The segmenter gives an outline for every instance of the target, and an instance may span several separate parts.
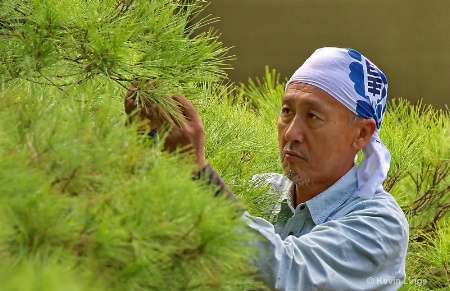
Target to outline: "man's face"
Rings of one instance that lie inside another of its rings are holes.
[[[311,85],[296,82],[289,84],[282,100],[281,111],[277,122],[280,156],[281,162],[286,175],[300,187],[320,186],[316,189],[325,189],[333,184],[348,171],[353,164],[354,158],[357,151],[352,144],[356,134],[355,126],[351,121],[351,112],[343,105],[323,90]]]

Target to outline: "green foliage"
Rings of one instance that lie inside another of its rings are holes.
[[[395,172],[388,182],[393,186],[391,192],[395,195],[402,205],[406,214],[410,219],[410,226],[413,232],[417,229],[429,231],[434,230],[438,221],[445,217],[449,217],[450,211],[450,146],[450,111],[438,110],[434,109],[430,106],[425,106],[420,103],[416,105],[411,105],[404,100],[398,100],[391,105],[386,126],[389,132],[382,128],[386,137],[382,136],[383,140],[388,142],[391,153],[395,159],[391,166],[391,174]]]
[[[252,79],[248,79],[248,84],[240,84],[235,93],[237,99],[249,102],[252,108],[256,109],[259,114],[269,122],[276,120],[278,116],[281,104],[280,99],[284,94],[285,88],[285,84],[280,81],[280,74],[274,69],[270,70],[268,66],[266,66],[264,76],[261,81],[258,77],[254,82]]]
[[[71,291],[94,290],[106,290],[106,287],[100,285],[91,278],[81,272],[74,272],[73,269],[74,264],[68,262],[62,263],[55,259],[47,258],[43,259],[36,257],[25,259],[17,264],[16,262],[8,260],[4,260],[0,272],[0,279],[2,283],[2,290],[16,290],[27,291],[40,290],[53,291],[66,290]]]
[[[396,130],[397,134],[407,131],[416,133],[406,143],[416,144],[407,150],[415,153],[415,162],[411,164],[404,177],[395,184],[391,191],[401,204],[410,223],[410,240],[407,261],[407,273],[412,284],[406,285],[401,290],[447,290],[450,286],[449,280],[450,274],[450,259],[448,255],[450,251],[450,236],[448,223],[450,216],[450,147],[450,114],[448,110],[436,110],[429,106],[418,104],[414,106],[406,104],[410,106],[397,106],[396,113],[390,115],[398,117],[397,124],[402,120],[402,115],[408,117],[408,122],[403,122],[396,128],[403,127],[401,131]],[[400,155],[407,157],[410,152]]]
[[[440,220],[437,224],[436,231],[431,233],[420,230],[416,232],[416,237],[412,237],[410,244],[410,250],[407,259],[409,276],[408,281],[411,286],[403,286],[402,290],[448,290],[450,286],[450,221],[448,218]],[[416,241],[417,236],[422,237],[421,241]]]
[[[43,286],[44,290],[72,288],[76,290],[88,290],[87,286],[98,286],[98,290],[178,290],[183,289],[216,290],[242,290],[259,284],[254,281],[251,260],[253,249],[247,242],[254,240],[236,217],[236,206],[223,199],[213,198],[214,189],[190,179],[191,167],[184,157],[161,154],[157,145],[136,135],[136,127],[124,127],[125,116],[122,111],[121,99],[110,97],[124,94],[120,88],[104,86],[93,81],[78,89],[82,96],[77,96],[75,89],[69,97],[56,89],[29,84],[19,89],[4,90],[1,97],[0,112],[0,176],[1,210],[0,255],[9,268],[0,273],[2,286],[17,287],[18,273],[27,277],[22,286],[26,291],[29,285]],[[66,270],[67,275],[59,277],[52,273],[57,269]]]
[[[202,9],[202,0],[185,1],[157,0],[159,1],[132,0],[72,1],[68,0],[5,0],[0,3],[0,73],[3,82],[19,78],[39,83],[54,85],[62,89],[70,85],[83,83],[96,76],[100,75],[127,88],[132,79],[146,80],[151,79],[154,87],[150,92],[143,90],[144,96],[156,101],[160,100],[162,95],[183,92],[196,96],[198,92],[195,84],[217,81],[224,77],[224,72],[227,49],[222,47],[214,32],[210,30],[196,35],[192,34],[199,28],[215,19],[193,19]]]
[[[192,169],[187,157],[160,153],[160,141],[149,140],[136,134],[138,124],[124,127],[123,98],[130,81],[136,78],[141,81],[143,96],[157,102],[164,102],[163,94],[182,92],[199,101],[212,94],[204,85],[223,79],[225,52],[212,30],[193,36],[195,29],[214,19],[191,21],[201,9],[201,1],[111,1],[68,1],[34,0],[26,1],[8,0],[0,2],[0,158],[0,192],[1,208],[0,255],[4,263],[0,275],[3,290],[150,290],[249,290],[264,288],[255,278],[255,271],[251,261],[254,250],[250,242],[255,239],[237,218],[236,207],[223,199],[213,198],[214,188],[191,180]]]
[[[266,66],[264,79],[254,81],[249,78],[249,83],[236,86],[223,87],[215,93],[215,97],[209,98],[198,106],[204,112],[202,116],[205,129],[207,159],[220,173],[229,186],[237,195],[250,213],[269,219],[272,213],[272,207],[278,199],[277,193],[269,192],[267,186],[251,179],[255,174],[282,172],[278,157],[278,144],[276,130],[276,122],[280,105],[280,98],[284,93],[284,87],[279,80],[279,76],[275,70],[270,71]]]

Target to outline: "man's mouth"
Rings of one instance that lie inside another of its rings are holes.
[[[306,160],[306,158],[304,154],[288,149],[284,149],[286,150],[283,150],[284,155],[287,160],[290,161],[302,160]]]

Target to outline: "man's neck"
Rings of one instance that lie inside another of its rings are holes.
[[[292,196],[294,207],[309,200],[313,198],[327,189],[337,182],[341,178],[352,168],[350,167],[337,178],[331,180],[326,183],[313,182],[307,185],[300,186],[297,184],[294,185],[292,192]]]
[[[296,207],[300,204],[305,202],[313,198],[328,188],[329,187],[324,188],[323,190],[311,189],[313,187],[299,187],[298,185],[294,185],[293,190],[293,201],[294,207]]]

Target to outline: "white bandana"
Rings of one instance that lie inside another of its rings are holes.
[[[390,163],[390,155],[388,150],[381,141],[378,134],[386,108],[387,92],[388,83],[385,75],[373,63],[358,52],[352,49],[346,49],[327,47],[316,50],[292,76],[286,84],[296,81],[313,85],[324,90],[354,113],[363,118],[371,118],[375,120],[377,127],[370,141],[363,150],[363,159],[357,170],[358,188],[357,193],[359,197],[370,199],[386,178]]]

